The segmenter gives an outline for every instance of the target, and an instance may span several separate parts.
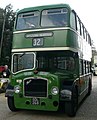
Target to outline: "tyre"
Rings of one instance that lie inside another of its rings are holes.
[[[14,103],[14,97],[8,97],[7,100],[8,106],[10,110],[14,112],[18,110],[15,106]]]
[[[73,117],[75,116],[78,108],[78,93],[76,89],[74,88],[72,95],[72,100],[70,102],[66,102],[65,105],[65,112],[68,116]]]

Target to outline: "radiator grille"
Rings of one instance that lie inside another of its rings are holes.
[[[30,97],[28,96],[35,97],[47,97],[47,81],[48,80],[44,79],[36,78],[38,79],[34,78],[27,78],[29,79],[25,79],[24,82],[24,95]]]

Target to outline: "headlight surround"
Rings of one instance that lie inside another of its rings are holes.
[[[53,95],[57,95],[59,92],[59,91],[58,87],[54,86],[53,88],[52,86],[51,92]]]
[[[15,93],[19,93],[20,91],[20,86],[18,85],[17,84],[14,88]]]

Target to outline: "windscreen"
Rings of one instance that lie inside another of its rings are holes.
[[[39,26],[39,11],[36,11],[34,12],[22,13],[18,15],[16,29],[19,30],[23,30],[27,29],[36,28]]]
[[[40,13],[39,11],[35,11],[31,12],[23,13],[18,14],[16,25],[16,30],[20,30],[33,29],[41,27],[54,27],[67,26],[68,22],[68,12],[67,8],[55,8],[57,9],[52,9],[44,10]]]
[[[13,57],[13,71],[14,73],[22,70],[29,69],[33,69],[35,66],[35,54],[33,53],[16,53],[18,54],[14,54]]]
[[[37,69],[41,71],[41,70],[46,71],[53,71],[60,70],[73,71],[75,68],[75,61],[74,57],[73,57],[67,53],[66,55],[64,52],[56,52],[56,53],[52,51],[53,52],[37,52],[36,58],[38,62],[38,64]]]
[[[65,8],[61,8],[59,9],[55,9],[43,10],[42,12],[41,25],[41,26],[45,27],[52,26],[66,26],[67,25],[68,17],[68,10]]]

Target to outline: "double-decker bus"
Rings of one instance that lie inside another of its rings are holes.
[[[70,116],[75,116],[77,111],[78,105],[86,95],[90,95],[92,86],[91,63],[91,39],[89,34],[87,30],[74,10],[72,10],[70,6],[66,4],[58,4],[56,5],[50,5],[35,7],[25,8],[21,10],[17,13],[16,19],[14,27],[12,47],[12,58],[11,71],[12,73],[10,78],[10,82],[6,90],[5,96],[7,97],[7,102],[10,110],[15,111],[21,109],[39,110],[50,111],[57,111],[62,108],[66,114]]]

